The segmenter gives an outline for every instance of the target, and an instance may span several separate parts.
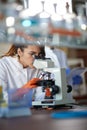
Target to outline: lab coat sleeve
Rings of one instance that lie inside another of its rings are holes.
[[[7,88],[7,77],[6,79],[7,76],[4,66],[0,61],[0,86],[2,86],[3,91],[3,95],[4,99],[8,100],[6,99],[8,99]]]
[[[0,85],[4,85],[2,84],[3,82],[7,83],[7,79],[6,76],[7,78],[6,70],[3,64],[0,62]]]

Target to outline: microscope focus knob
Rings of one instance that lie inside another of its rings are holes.
[[[59,86],[55,85],[52,85],[51,88],[52,90],[51,95],[54,95],[59,93],[60,91],[60,90]]]
[[[72,86],[71,85],[67,85],[67,93],[70,93],[72,90]]]

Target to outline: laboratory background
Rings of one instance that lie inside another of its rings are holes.
[[[23,100],[23,98],[16,101],[10,101],[6,104],[3,98],[2,91],[2,86],[0,86],[0,130],[13,130],[18,129],[25,130],[30,129],[34,130],[36,129],[41,130],[39,129],[45,130],[43,129],[50,130],[74,130],[72,129],[79,130],[87,130],[87,0],[0,0],[0,57],[4,55],[11,48],[12,44],[19,45],[20,42],[22,46],[23,45],[37,45],[44,46],[47,59],[35,59],[35,67],[44,70],[42,71],[48,73],[42,73],[43,79],[39,84],[44,86],[44,91],[46,94],[46,89],[49,86],[52,95],[47,97],[43,100],[39,99],[31,101],[25,99],[29,98],[27,94]],[[37,90],[38,92],[42,89],[39,86]],[[49,75],[54,74],[50,78],[52,80],[49,80]],[[27,103],[32,101],[32,105]],[[66,62],[67,65],[62,66]],[[64,57],[61,57],[63,53]],[[56,66],[58,62],[59,66]]]

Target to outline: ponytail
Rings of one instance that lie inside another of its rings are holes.
[[[8,52],[6,52],[3,56],[2,54],[1,58],[7,56],[15,56],[17,53],[18,48],[19,48],[23,51],[25,47],[26,49],[27,45],[18,45],[12,44]]]
[[[22,44],[24,45],[17,44],[16,46],[16,44],[12,44],[8,52],[1,56],[1,58],[7,56],[12,56],[12,57],[18,54],[17,53],[18,48],[20,48],[23,53],[25,47],[26,49],[28,45],[24,44],[26,45]],[[45,57],[45,53],[44,46],[39,46],[41,51],[41,56],[44,57]]]

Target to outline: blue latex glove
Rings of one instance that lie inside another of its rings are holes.
[[[79,75],[75,75],[77,76],[72,77],[72,84],[75,85],[79,85],[83,83],[82,77]]]

